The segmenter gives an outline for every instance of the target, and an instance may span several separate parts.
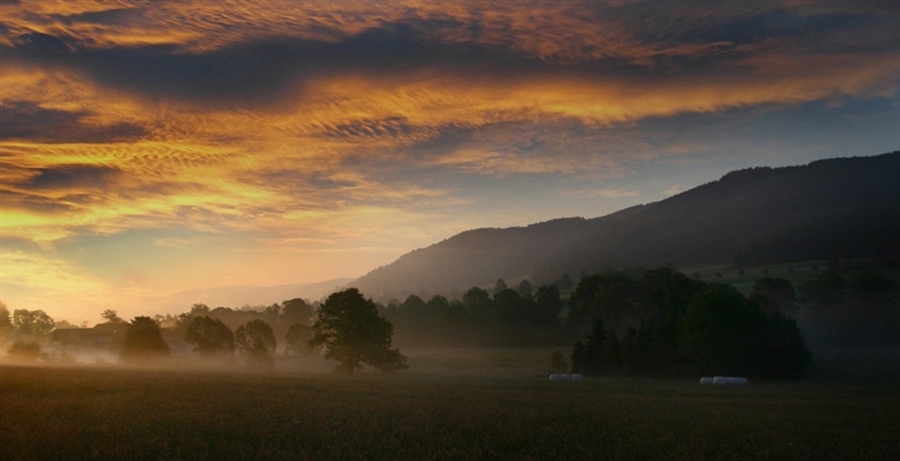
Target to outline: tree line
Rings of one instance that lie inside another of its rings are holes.
[[[427,300],[411,294],[403,302],[375,303],[352,288],[333,294],[322,302],[311,303],[298,298],[255,309],[214,308],[195,303],[188,312],[172,316],[138,317],[127,323],[111,309],[100,314],[105,321],[94,328],[116,333],[118,339],[107,347],[119,351],[121,361],[145,360],[170,354],[170,344],[188,344],[198,356],[231,361],[236,353],[252,366],[270,367],[280,340],[286,354],[306,354],[318,349],[347,372],[369,366],[388,371],[406,367],[406,358],[391,346],[392,341],[405,346],[509,346],[574,344],[570,353],[553,356],[553,369],[587,373],[667,374],[721,373],[774,378],[801,377],[809,367],[810,355],[806,339],[795,320],[800,311],[816,331],[816,338],[844,344],[872,341],[895,344],[900,316],[898,287],[890,278],[872,273],[842,274],[828,270],[806,280],[797,291],[789,280],[767,277],[757,279],[747,297],[729,285],[691,278],[669,267],[647,270],[611,271],[582,277],[574,287],[568,275],[534,289],[527,280],[510,287],[499,278],[491,290],[473,286],[455,300],[436,294]],[[41,352],[38,340],[54,331],[55,321],[42,311],[8,310],[4,304],[0,313],[0,335],[17,339],[7,350],[8,354],[38,357]],[[65,359],[65,355],[45,356],[46,361]]]
[[[769,282],[758,280],[749,298],[729,285],[703,282],[666,268],[648,271],[639,279],[620,272],[615,272],[583,278],[570,300],[573,309],[572,320],[588,333],[576,342],[571,353],[571,372],[590,374],[607,373],[694,375],[699,374],[720,374],[772,378],[795,378],[803,376],[808,368],[811,356],[805,340],[795,320],[780,309],[764,310],[767,300],[762,289]]]
[[[104,310],[100,316],[106,321],[92,328],[59,330],[53,341],[74,348],[81,346],[96,347],[96,337],[115,337],[112,341],[103,345],[118,353],[119,362],[134,364],[163,363],[172,352],[168,342],[181,341],[192,346],[194,352],[204,359],[230,363],[237,352],[251,367],[271,368],[277,345],[276,334],[270,322],[282,332],[286,344],[285,353],[302,354],[324,346],[324,356],[340,363],[339,370],[355,372],[367,364],[383,372],[406,368],[406,358],[390,345],[394,326],[379,315],[375,303],[364,298],[357,289],[351,288],[332,295],[314,308],[304,300],[297,298],[259,310],[237,310],[221,307],[213,310],[202,304],[194,304],[190,311],[176,316],[158,317],[138,316],[126,322],[113,310]],[[11,315],[5,305],[0,305],[0,338],[4,343],[9,335],[15,338],[6,352],[15,359],[30,361],[59,362],[74,362],[69,353],[53,354],[42,351],[41,343],[54,333],[54,320],[42,311],[15,310]],[[77,333],[91,333],[99,329],[99,335],[82,335]],[[237,324],[234,329],[228,324]]]

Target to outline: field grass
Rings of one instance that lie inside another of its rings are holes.
[[[900,388],[893,386],[858,386],[816,383],[786,384],[753,384],[742,387],[709,387],[682,380],[589,379],[582,382],[551,382],[536,376],[486,376],[478,370],[456,376],[449,374],[347,375],[282,370],[258,375],[250,372],[146,370],[105,367],[56,368],[0,366],[0,458],[7,460],[32,459],[388,459],[405,460],[428,459],[634,459],[732,460],[737,459],[895,459],[900,450]],[[419,363],[446,363],[434,355],[422,354]],[[484,359],[515,361],[515,355],[507,351],[501,358]]]

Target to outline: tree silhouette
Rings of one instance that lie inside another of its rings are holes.
[[[0,338],[2,338],[5,333],[13,329],[13,325],[11,316],[10,312],[5,304],[0,300]]]
[[[701,373],[755,374],[762,352],[763,339],[767,336],[765,317],[761,310],[737,291],[724,289],[704,292],[695,296],[688,309],[679,338],[681,354],[689,367]]]
[[[805,304],[812,306],[814,308],[830,308],[836,305],[841,304],[844,300],[844,290],[847,285],[839,273],[830,270],[818,274],[805,282],[801,288],[801,301]]]
[[[125,320],[118,316],[117,310],[105,309],[101,314],[101,318],[110,323],[123,323]]]
[[[526,297],[532,295],[532,287],[531,283],[527,280],[522,280],[517,286],[516,290],[520,296]]]
[[[559,290],[553,285],[544,285],[538,289],[534,297],[538,317],[542,320],[539,322],[551,328],[555,328],[559,326],[559,314],[561,310],[565,305],[560,296]]]
[[[797,309],[796,302],[797,297],[793,286],[788,280],[777,278],[764,277],[756,280],[752,288],[751,297],[756,300],[764,311],[771,313],[779,312],[788,315],[796,313]]]
[[[299,354],[310,351],[306,344],[314,337],[314,330],[311,326],[299,323],[295,323],[289,327],[285,335],[286,347],[285,352]]]
[[[366,300],[356,288],[351,288],[332,294],[316,312],[314,326],[314,335],[307,345],[311,348],[321,345],[326,347],[326,358],[340,362],[340,370],[353,372],[368,364],[382,371],[390,371],[407,368],[406,358],[396,349],[390,349],[394,326],[389,321],[378,315],[376,304],[370,299]]]
[[[800,378],[807,372],[811,359],[811,354],[796,322],[791,318],[777,312],[767,318],[768,336],[765,343],[764,356],[761,362],[763,374],[769,378]]]
[[[850,281],[849,286],[850,292],[856,300],[867,307],[872,306],[881,306],[892,307],[896,306],[898,298],[900,298],[900,290],[897,283],[884,275],[867,272],[861,272],[853,275]]]
[[[277,345],[272,328],[264,321],[260,319],[256,319],[250,321],[243,325],[239,326],[235,333],[235,341],[238,349],[246,358],[249,365],[260,367],[272,367],[274,364],[272,356],[274,353]]]
[[[507,289],[508,287],[505,281],[501,278],[500,278],[495,282],[494,293],[495,295],[500,292]]]
[[[560,291],[569,291],[574,287],[574,283],[569,273],[564,273],[561,277],[553,282],[552,285],[556,286]]]
[[[227,354],[231,354],[236,349],[235,340],[233,331],[219,319],[206,316],[201,317],[194,317],[188,326],[184,338],[185,341],[196,346],[194,350],[202,355]]]
[[[489,294],[485,289],[477,287],[472,287],[464,293],[462,299],[463,309],[468,317],[475,321],[482,320],[490,314],[493,308],[493,303]]]
[[[15,309],[12,315],[12,325],[18,334],[24,336],[43,337],[50,333],[53,329],[55,325],[54,320],[42,310],[37,310]]]
[[[585,343],[578,341],[572,355],[572,371],[578,373],[587,373],[589,374],[598,373],[605,370],[607,358],[606,348],[607,344],[607,334],[604,323],[600,318],[595,319],[590,333],[585,339]]]
[[[286,325],[292,325],[300,323],[304,324],[308,324],[313,313],[313,311],[306,301],[300,298],[296,298],[282,302],[281,315],[279,319],[279,322]]]
[[[160,329],[156,322],[149,317],[143,316],[139,316],[134,318],[129,324],[123,340],[123,345],[120,357],[127,361],[143,361],[156,360],[166,356],[170,353],[170,349],[163,339]]]

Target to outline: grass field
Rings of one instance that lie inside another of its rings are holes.
[[[250,372],[146,370],[105,367],[56,368],[0,366],[0,456],[3,460],[38,459],[482,459],[538,460],[549,459],[719,459],[827,459],[894,460],[900,452],[900,387],[817,384],[753,384],[742,387],[705,387],[690,381],[614,379],[589,379],[582,382],[551,382],[537,376],[487,376],[477,366],[462,374],[337,375],[331,373],[283,370],[255,375]],[[418,363],[445,363],[435,354],[418,357]],[[484,361],[516,361],[514,354],[488,358]]]

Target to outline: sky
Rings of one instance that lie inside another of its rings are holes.
[[[471,228],[520,226],[562,217],[597,217],[634,205],[658,201],[741,168],[804,164],[822,158],[879,154],[900,149],[900,3],[889,1],[545,2],[166,1],[6,1],[0,4],[0,298],[11,309],[42,309],[56,319],[97,322],[103,309],[116,309],[123,317],[189,310],[167,304],[172,294],[188,290],[308,283],[362,275],[405,254]]]

